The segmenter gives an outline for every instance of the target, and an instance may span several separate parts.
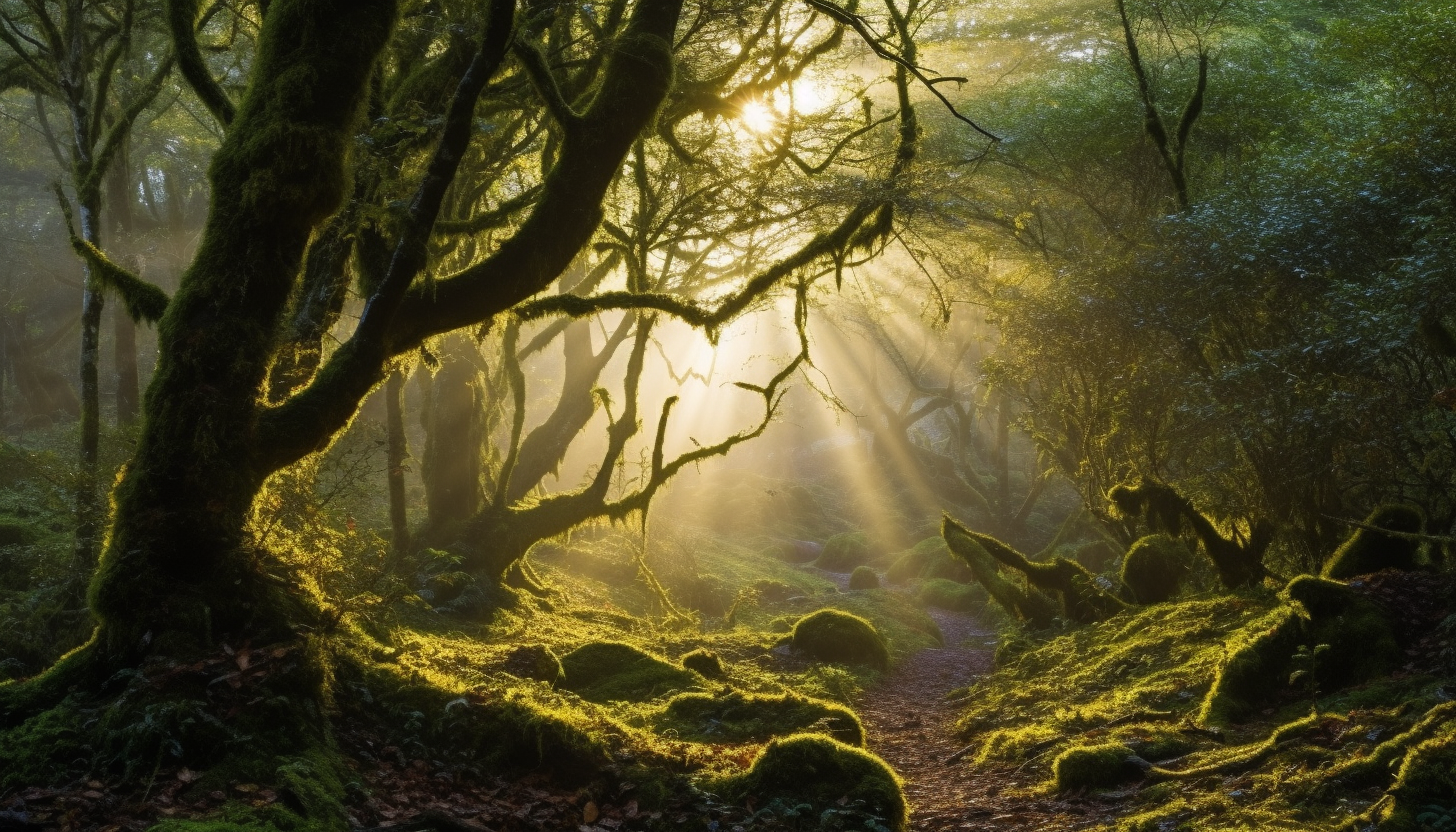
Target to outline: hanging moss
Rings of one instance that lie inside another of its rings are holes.
[[[848,585],[850,590],[866,590],[879,588],[880,582],[878,574],[870,566],[859,566],[852,572]]]
[[[695,674],[630,645],[618,642],[591,642],[564,655],[561,660],[564,677],[561,687],[574,692],[588,700],[597,702],[618,701],[644,701],[670,692],[688,690],[701,686],[701,679]]]
[[[1190,568],[1191,554],[1181,542],[1165,533],[1140,538],[1129,549],[1124,559],[1121,577],[1136,602],[1143,605],[1165,602],[1177,594],[1183,579]]]
[[[867,534],[858,531],[838,534],[826,540],[823,551],[814,563],[816,567],[832,572],[848,573],[857,567],[865,564],[872,558]]]
[[[773,740],[761,752],[747,773],[727,783],[724,790],[735,799],[751,795],[758,800],[781,798],[808,803],[816,810],[860,807],[896,832],[908,828],[908,809],[899,778],[884,762],[872,754],[823,736],[801,734]]]
[[[1131,749],[1120,742],[1070,748],[1058,755],[1053,762],[1052,769],[1057,792],[1065,792],[1081,789],[1094,789],[1114,787],[1138,775],[1140,769],[1130,761],[1136,756]]]
[[[1366,529],[1356,529],[1335,552],[1326,564],[1322,574],[1325,578],[1344,579],[1389,568],[1408,570],[1416,568],[1419,545],[1417,541],[1384,534]],[[1364,521],[1365,525],[1402,533],[1420,533],[1424,525],[1424,516],[1417,507],[1402,505],[1384,505],[1375,509]]]
[[[688,693],[673,697],[668,703],[659,722],[659,730],[671,729],[681,738],[717,743],[762,742],[775,737],[807,732],[825,734],[850,745],[863,746],[865,742],[864,729],[857,716],[845,707],[792,693],[778,695],[745,693],[731,690],[716,694]]]
[[[697,648],[687,653],[681,658],[680,663],[684,669],[695,672],[709,679],[720,679],[726,675],[722,661],[716,653],[703,648]]]
[[[830,662],[865,665],[883,670],[889,667],[889,653],[885,640],[870,622],[852,614],[832,609],[822,609],[800,619],[794,626],[791,637],[793,647],[817,659]]]

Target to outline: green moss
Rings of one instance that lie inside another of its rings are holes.
[[[1389,568],[1408,570],[1416,567],[1419,542],[1365,529],[1357,529],[1336,551],[1325,565],[1323,576],[1327,578],[1344,579]],[[1365,520],[1365,525],[1405,533],[1419,533],[1424,525],[1424,516],[1417,507],[1403,505],[1383,505],[1375,509]]]
[[[880,584],[879,576],[874,569],[868,566],[858,566],[852,573],[848,585],[850,590],[856,591],[879,588]]]
[[[1109,788],[1124,782],[1137,774],[1138,768],[1129,762],[1129,758],[1134,757],[1132,750],[1122,743],[1106,743],[1067,749],[1057,756],[1051,766],[1058,793],[1081,789]]]
[[[1278,691],[1286,687],[1291,670],[1291,658],[1304,640],[1304,620],[1293,608],[1282,607],[1230,637],[1225,658],[1203,703],[1199,718],[1204,722],[1220,724],[1245,719]]]
[[[1136,602],[1143,605],[1164,602],[1176,595],[1182,581],[1190,567],[1192,555],[1180,541],[1166,534],[1142,537],[1132,545],[1124,558],[1121,577]]]
[[[0,747],[3,751],[0,767],[0,792],[6,792],[24,786],[57,784],[85,773],[76,769],[77,760],[88,760],[90,756],[89,740],[82,728],[88,716],[68,700],[59,706],[42,712],[0,733]]]
[[[553,685],[561,683],[565,677],[560,659],[547,646],[539,644],[529,644],[516,647],[508,652],[502,661],[500,667],[502,671],[521,679],[540,681]]]
[[[893,583],[904,583],[919,579],[942,578],[964,583],[974,579],[974,575],[966,564],[952,554],[942,536],[925,539],[895,557],[886,573],[886,579]]]
[[[32,545],[42,534],[33,524],[22,520],[3,518],[0,522],[0,547]]]
[[[820,660],[849,664],[861,664],[883,670],[889,667],[889,653],[885,640],[870,622],[858,616],[832,609],[823,609],[801,618],[795,625],[791,637],[794,648]]]
[[[1426,741],[1414,747],[1407,755],[1401,765],[1394,784],[1388,791],[1391,801],[1380,819],[1378,829],[1382,832],[1443,832],[1456,828],[1456,730],[1449,730],[1444,734]]]
[[[1325,618],[1342,614],[1355,605],[1357,597],[1352,589],[1347,585],[1338,581],[1322,579],[1311,575],[1302,575],[1292,580],[1281,592],[1281,597],[1287,603],[1301,611],[1307,618],[1314,619]]]
[[[702,683],[697,675],[630,645],[618,642],[603,641],[586,644],[562,657],[561,663],[565,678],[561,686],[591,701],[643,701],[674,691],[681,691],[699,687]]]
[[[905,830],[908,825],[908,809],[899,778],[884,762],[870,753],[823,736],[802,734],[773,740],[761,752],[747,773],[727,783],[725,790],[736,798],[752,795],[757,800],[780,798],[809,803],[817,810],[858,805],[893,830]]]
[[[813,565],[830,572],[845,573],[852,572],[856,567],[867,564],[871,557],[871,551],[867,535],[863,532],[848,532],[835,535],[827,540],[822,552]]]
[[[714,679],[723,678],[726,674],[722,661],[716,653],[703,648],[697,648],[684,655],[680,661],[681,666],[687,670],[695,672],[707,678]]]
[[[944,579],[936,578],[927,581],[921,586],[917,594],[917,600],[929,607],[964,612],[974,612],[983,609],[989,598],[985,588],[979,584],[972,586]]]
[[[965,563],[988,593],[1009,615],[1037,629],[1044,629],[1052,625],[1057,615],[1053,602],[1034,588],[1020,586],[1001,575],[997,562],[968,530],[946,517],[942,527],[942,534],[951,552]]]
[[[659,729],[671,728],[679,737],[710,742],[761,742],[775,737],[807,732],[825,734],[850,745],[863,746],[865,741],[864,729],[856,715],[845,707],[792,693],[773,695],[725,691],[717,694],[696,693],[680,694],[669,701],[659,722]]]

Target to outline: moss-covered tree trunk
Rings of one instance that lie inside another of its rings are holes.
[[[396,12],[394,0],[281,0],[271,5],[260,39],[252,83],[211,169],[212,207],[197,254],[159,325],[159,361],[147,394],[141,442],[115,494],[116,508],[101,568],[92,587],[92,607],[100,622],[98,647],[115,656],[198,647],[220,634],[247,629],[262,635],[283,630],[288,624],[243,537],[249,511],[271,467],[262,461],[257,431],[274,341],[313,228],[337,207],[344,191],[347,148],[371,70],[390,33]]]

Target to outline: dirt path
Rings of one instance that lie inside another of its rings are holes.
[[[994,634],[969,615],[928,609],[943,633],[944,648],[921,650],[861,697],[857,709],[869,732],[869,747],[906,779],[906,794],[912,806],[911,828],[917,832],[977,830],[1005,832],[1012,830],[1073,830],[1097,824],[1106,808],[1095,801],[1012,798],[1001,793],[1011,785],[1025,787],[1036,775],[1016,777],[1014,772],[978,772],[965,762],[948,765],[943,762],[962,748],[954,733],[958,706],[945,700],[948,692],[965,686],[991,670]]]

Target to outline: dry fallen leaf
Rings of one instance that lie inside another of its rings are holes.
[[[583,812],[583,822],[590,825],[596,821],[600,814],[598,806],[593,802],[588,802],[585,806]]]

